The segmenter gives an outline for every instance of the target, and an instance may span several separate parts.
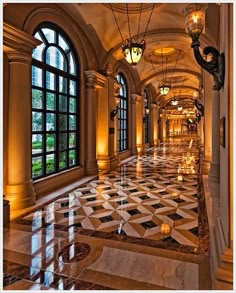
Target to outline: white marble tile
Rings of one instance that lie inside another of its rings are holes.
[[[103,247],[103,251],[101,256],[96,262],[89,266],[89,269],[131,279],[139,281],[153,284],[171,289],[180,290],[199,290],[198,281],[198,264],[190,263],[162,257],[138,253],[131,251],[125,251],[120,249],[107,247]]]

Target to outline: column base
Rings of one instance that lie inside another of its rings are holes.
[[[106,156],[100,157],[99,155],[97,162],[98,160],[98,166],[99,170],[110,170],[116,168],[118,165],[118,158],[113,156],[113,157]]]
[[[143,155],[144,154],[144,150],[145,146],[144,144],[140,145],[137,145],[137,154],[139,155]]]
[[[200,165],[201,173],[201,174],[206,175],[208,175],[210,167],[210,161],[209,161],[205,159],[204,158],[201,162],[201,167]]]
[[[86,163],[85,172],[86,170],[86,175],[93,175],[98,173],[98,167],[97,160],[95,161],[87,161]]]
[[[18,210],[23,209],[32,205],[35,203],[36,194],[33,186],[33,182],[31,179],[29,182],[21,184],[14,185],[10,184],[6,186],[6,200],[10,200],[10,209],[13,210]]]

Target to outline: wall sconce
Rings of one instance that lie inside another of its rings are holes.
[[[145,109],[145,114],[143,118],[143,122],[144,122],[148,119],[148,115],[150,111],[150,109],[146,108]]]
[[[110,114],[110,118],[113,122],[114,121],[114,117],[116,116],[118,112],[118,108],[120,103],[120,97],[119,96],[115,97],[116,110],[115,108]]]
[[[213,76],[215,84],[213,86],[213,90],[219,90],[223,87],[224,83],[225,67],[225,60],[224,53],[220,53],[216,48],[208,46],[203,49],[203,54],[207,56],[207,55],[212,56],[209,61],[204,60],[199,51],[200,43],[198,39],[204,27],[205,23],[205,11],[208,5],[196,4],[190,4],[182,11],[186,18],[185,23],[186,31],[192,39],[191,48],[193,48],[194,54],[196,60],[199,65]]]

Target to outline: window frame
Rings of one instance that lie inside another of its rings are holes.
[[[80,108],[80,84],[79,71],[80,65],[73,45],[69,38],[58,26],[48,22],[43,22],[33,31],[33,37],[38,31],[40,36],[45,41],[45,46],[42,52],[42,61],[33,58],[33,52],[32,55],[31,74],[32,78],[31,85],[31,139],[32,143],[31,148],[31,169],[32,179],[35,180],[42,178],[46,178],[54,174],[58,174],[66,170],[79,166],[80,162]],[[66,72],[47,63],[46,56],[47,49],[51,47],[56,47],[67,61],[67,67]],[[40,90],[42,93],[42,109],[33,108],[33,89]],[[36,67],[42,70],[42,88],[33,84],[33,67]],[[42,130],[33,130],[33,112],[42,113]],[[40,154],[39,152],[33,153],[33,136],[38,134],[42,136],[42,148]],[[54,31],[55,35],[54,43],[50,44],[42,32],[43,28],[51,29]],[[41,157],[41,172],[38,176],[33,174],[33,159]],[[47,72],[54,74],[54,78],[55,89],[51,89],[47,88],[47,80],[46,76]],[[47,130],[47,114],[54,114],[55,119],[54,126],[54,130]],[[47,93],[52,93],[54,96],[54,109],[47,109]],[[60,129],[59,124],[59,119],[60,115],[67,115],[63,117],[67,123],[67,128],[64,130]],[[48,172],[47,168],[48,156],[53,155],[54,166],[52,171]],[[65,110],[59,109],[59,96],[64,96],[67,103]],[[47,146],[47,139],[50,135],[54,136],[54,149],[50,150]],[[65,41],[69,49],[66,53],[59,45],[59,35]],[[62,80],[62,83],[66,82],[67,93],[60,91],[60,77],[68,79],[66,81]],[[67,137],[64,149],[60,149],[59,142],[59,135],[62,142],[63,133],[65,138]],[[75,68],[74,74],[70,73],[70,53],[71,53]],[[70,83],[71,81],[76,83],[75,88],[75,95],[70,93]],[[70,103],[74,98],[75,111],[70,112]],[[60,156],[65,155],[65,166],[60,165]],[[74,142],[73,146],[70,146],[70,137],[71,133],[74,137]],[[73,152],[75,157],[75,162],[71,163],[70,156]],[[76,121],[74,126],[72,122],[75,119]],[[72,129],[70,129],[70,120],[71,124]]]

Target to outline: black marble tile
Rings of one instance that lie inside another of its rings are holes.
[[[58,253],[58,259],[64,263],[71,263],[78,262],[82,260],[88,256],[91,250],[91,246],[86,243],[80,242],[73,242],[75,243],[71,243],[63,247]]]
[[[140,211],[136,209],[134,209],[126,211],[132,216],[133,215],[140,214],[141,212]]]
[[[96,199],[96,197],[89,197],[91,198],[86,198],[86,201],[90,202],[91,201],[95,201]]]
[[[176,213],[170,215],[166,215],[173,220],[175,221],[183,218],[183,217]]]
[[[64,217],[64,218],[71,217],[76,215],[76,211],[71,211],[63,213]]]
[[[187,230],[196,236],[198,236],[198,227],[194,227],[196,228],[193,228],[189,230]]]
[[[141,196],[139,198],[143,200],[150,199],[150,197],[146,195]]]
[[[101,205],[97,205],[99,206],[94,206],[91,208],[95,211],[100,210],[105,208]]]
[[[176,198],[171,200],[175,201],[177,203],[182,203],[186,201],[180,198]]]
[[[150,206],[154,207],[152,208],[158,209],[164,207],[164,206],[159,203],[156,204]]]
[[[99,220],[103,223],[113,221],[113,220],[112,216],[108,215],[110,216],[107,216],[99,218]]]
[[[128,203],[128,201],[126,200],[121,200],[116,202],[120,205],[124,205]]]
[[[68,207],[69,205],[69,201],[67,202],[61,203],[61,207]]]
[[[167,237],[162,239],[162,241],[172,243],[178,244],[178,243],[173,237],[169,236]]]
[[[147,230],[153,228],[157,226],[153,221],[149,221],[141,223],[142,226]]]

